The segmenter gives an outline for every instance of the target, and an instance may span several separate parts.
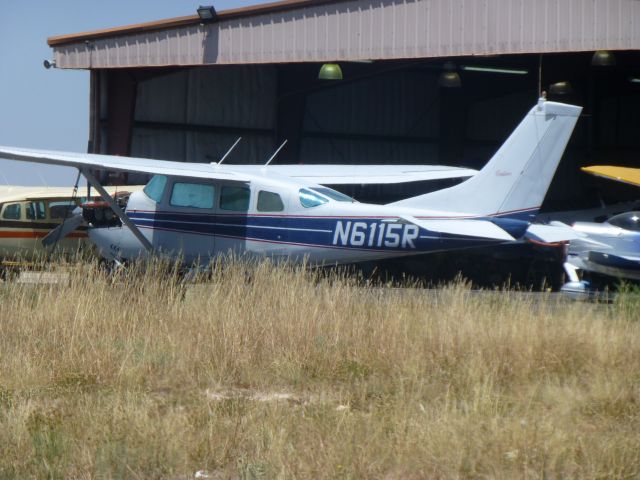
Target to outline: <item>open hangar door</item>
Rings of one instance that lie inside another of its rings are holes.
[[[243,139],[226,161],[230,163],[264,163],[283,140],[289,141],[275,163],[438,164],[481,168],[536,101],[539,89],[547,90],[549,99],[581,105],[585,107],[545,202],[545,210],[563,210],[593,206],[598,202],[597,189],[605,201],[627,200],[634,195],[633,189],[592,179],[579,172],[579,167],[595,163],[637,166],[640,155],[640,56],[639,52],[615,52],[615,66],[596,67],[591,64],[592,53],[579,53],[438,59],[378,61],[373,63],[342,63],[343,81],[317,80],[321,64],[230,65],[180,68],[119,69],[95,71],[99,123],[93,135],[103,153],[195,162],[216,162],[240,135]],[[443,70],[453,68],[460,78],[460,87],[441,87]],[[391,200],[404,192],[387,192]],[[405,186],[404,194],[414,193]],[[556,86],[567,81],[565,88]]]
[[[342,63],[343,80],[334,81],[318,80],[319,63],[102,70],[95,73],[99,96],[97,145],[105,153],[194,162],[216,162],[240,135],[244,139],[227,159],[227,163],[264,163],[285,138],[289,142],[274,162],[282,163],[437,164],[481,168],[535,103],[540,89],[546,90],[548,99],[581,105],[584,109],[542,209],[552,211],[594,207],[602,200],[612,202],[639,198],[634,188],[586,176],[578,168],[592,164],[638,165],[640,154],[640,59],[638,52],[615,52],[615,65],[596,67],[590,63],[594,52],[578,53],[416,60],[379,61],[372,63]],[[501,249],[488,258],[486,251],[470,251],[467,255],[443,256],[386,262],[382,272],[426,274],[431,278],[448,278],[466,265],[477,267],[464,273],[481,284],[499,284],[509,277],[513,283],[540,284],[542,277],[556,277],[562,273],[557,252],[519,246]],[[363,200],[384,202],[434,189],[434,185],[417,184],[353,191]],[[460,77],[460,86],[442,86],[442,73],[453,69]],[[131,183],[147,180],[143,178],[128,178]]]

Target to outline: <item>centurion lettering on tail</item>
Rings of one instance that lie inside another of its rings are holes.
[[[409,224],[381,222],[345,221],[337,221],[332,245],[360,247],[389,248],[416,249],[415,240],[419,238],[419,234],[420,230],[418,226]]]

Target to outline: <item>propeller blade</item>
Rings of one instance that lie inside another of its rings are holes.
[[[82,214],[76,214],[65,220],[65,221],[50,232],[42,239],[43,246],[47,247],[64,238],[83,224],[84,220]]]

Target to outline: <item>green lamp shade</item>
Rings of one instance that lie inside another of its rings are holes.
[[[457,88],[461,86],[461,81],[460,77],[458,73],[454,71],[450,71],[446,72],[442,72],[438,80],[439,87],[450,88]]]
[[[341,68],[338,64],[332,63],[323,64],[319,72],[318,78],[321,80],[342,80],[343,76]]]
[[[446,88],[459,88],[461,85],[461,80],[455,64],[451,61],[447,61],[443,66],[443,70],[438,79],[438,86]]]
[[[614,55],[610,51],[604,50],[599,50],[594,53],[591,63],[594,66],[600,67],[615,66],[616,63]]]
[[[573,89],[571,83],[567,81],[558,82],[550,85],[549,89],[549,93],[553,95],[565,95],[573,93]]]

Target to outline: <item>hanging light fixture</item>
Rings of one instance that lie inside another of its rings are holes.
[[[461,85],[461,79],[456,66],[453,62],[447,61],[443,67],[443,71],[440,75],[438,81],[438,86],[445,88],[459,88]]]
[[[318,75],[318,79],[323,80],[342,80],[343,76],[341,68],[339,64],[335,63],[324,63],[321,68]]]
[[[568,81],[562,81],[549,85],[549,95],[567,95],[573,93],[573,89],[571,83]]]
[[[597,50],[593,55],[591,62],[592,66],[601,67],[607,67],[616,65],[616,61],[613,53],[607,50]]]

